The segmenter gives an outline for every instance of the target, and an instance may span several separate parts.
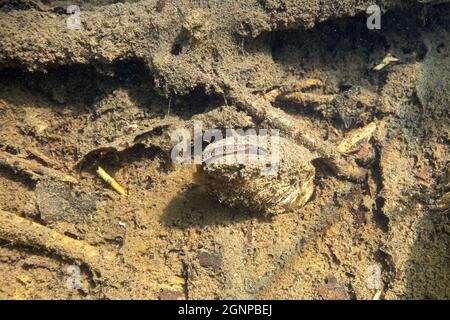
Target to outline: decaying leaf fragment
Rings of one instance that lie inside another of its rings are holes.
[[[358,151],[361,146],[366,143],[371,139],[375,132],[377,128],[377,122],[373,122],[362,128],[356,129],[348,134],[341,142],[338,146],[337,150],[342,153],[352,153]]]
[[[390,64],[394,62],[398,62],[399,60],[399,59],[395,57],[391,54],[387,54],[383,59],[382,62],[374,67],[373,70],[378,71],[382,70],[384,68]]]

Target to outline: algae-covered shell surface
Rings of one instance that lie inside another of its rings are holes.
[[[261,138],[257,136],[241,136],[225,138],[208,145],[204,152],[204,160],[201,171],[202,180],[208,192],[218,198],[221,203],[238,208],[244,208],[254,213],[269,216],[288,212],[305,205],[310,198],[314,190],[315,167],[310,163],[314,156],[309,150],[282,137],[271,138],[262,143]]]

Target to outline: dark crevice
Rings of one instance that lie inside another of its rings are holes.
[[[375,160],[372,167],[372,172],[376,185],[376,195],[371,195],[375,197],[375,205],[373,209],[373,219],[376,224],[383,232],[387,233],[389,230],[389,218],[385,214],[383,210],[385,202],[385,199],[381,195],[383,188],[383,182],[382,171],[380,161],[380,147],[375,145]]]
[[[350,300],[358,300],[358,297],[354,288],[351,283],[350,281],[347,286],[348,290],[348,292]]]
[[[0,1],[0,12],[23,11],[27,11],[32,10],[44,12],[53,12],[62,15],[67,14],[67,7],[71,5],[78,5],[81,9],[86,10],[91,10],[97,7],[105,6],[110,5],[117,3],[131,3],[136,2],[141,0],[95,0],[97,1],[89,0],[74,0],[66,1],[44,0],[6,0]]]
[[[381,266],[383,271],[384,278],[383,280],[385,289],[391,285],[392,281],[395,276],[395,266],[391,256],[385,252],[381,250],[378,250],[375,254],[375,259]]]
[[[138,143],[122,151],[119,151],[113,148],[109,148],[97,149],[89,153],[78,163],[77,168],[78,172],[84,171],[88,171],[94,174],[100,164],[107,172],[114,174],[118,170],[125,165],[129,165],[137,161],[144,159],[154,159],[163,152],[156,146],[145,147],[143,144]]]
[[[219,107],[225,105],[225,101],[223,96],[215,92],[210,90],[203,86],[198,86],[186,95],[180,95],[172,94],[170,99],[171,103],[170,107],[172,112],[176,114],[185,120],[190,118],[194,115],[203,113],[206,111],[214,109]]]
[[[0,164],[0,177],[4,177],[4,178],[14,182],[16,182],[24,186],[30,191],[34,190],[36,183],[30,176],[24,173],[18,172],[17,172],[12,168],[8,166],[4,166]]]
[[[13,85],[33,94],[39,94],[54,103],[56,107],[70,106],[76,114],[96,111],[94,105],[118,89],[123,89],[127,91],[132,101],[139,107],[145,109],[151,108],[153,103],[152,97],[157,97],[157,105],[154,109],[162,114],[175,114],[183,119],[187,119],[206,110],[215,108],[224,104],[223,96],[208,89],[204,86],[197,86],[190,92],[184,95],[179,95],[174,92],[168,94],[168,98],[161,95],[159,89],[155,87],[155,83],[153,75],[147,64],[143,60],[132,58],[134,59],[120,60],[113,63],[78,64],[69,66],[58,66],[50,69],[46,72],[31,72],[18,68],[3,68],[0,77],[0,84],[7,86]],[[12,104],[16,102],[6,95],[5,99]]]
[[[184,295],[185,300],[189,300],[189,283],[190,273],[189,275],[190,270],[189,266],[184,260],[182,263],[182,275],[185,280],[183,287]]]

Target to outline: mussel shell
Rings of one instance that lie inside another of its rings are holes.
[[[254,143],[256,138],[249,136],[228,137],[210,144],[204,151],[204,160],[200,173],[202,182],[209,193],[217,197],[220,202],[233,207],[243,208],[266,215],[274,215],[287,212],[300,207],[307,203],[314,190],[315,167],[310,162],[314,158],[309,150],[286,139],[279,137],[278,148],[278,161],[274,162],[274,149],[271,141],[266,146]],[[239,153],[239,157],[235,157]]]

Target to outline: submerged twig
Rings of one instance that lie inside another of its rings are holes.
[[[110,176],[103,168],[99,166],[97,170],[97,172],[102,179],[107,183],[115,190],[122,195],[126,195],[126,191],[123,188],[119,183],[115,181],[115,179]]]
[[[125,298],[129,298],[130,291],[135,288],[131,283],[129,288],[124,289],[116,288],[114,284],[118,281],[125,281],[137,283],[158,291],[162,289],[183,291],[184,279],[178,276],[166,276],[159,271],[153,270],[150,272],[136,272],[132,269],[120,263],[120,259],[111,252],[106,250],[89,245],[83,241],[74,239],[64,235],[47,227],[18,216],[12,213],[0,210],[0,239],[13,243],[31,247],[37,249],[42,249],[77,264],[82,264],[88,267],[88,269],[96,275],[101,277],[100,282],[105,283],[113,297]],[[152,297],[149,292],[140,292],[136,286],[137,293],[140,297]],[[107,286],[110,282],[112,286]]]
[[[377,64],[373,69],[373,70],[378,71],[382,70],[384,68],[390,64],[394,62],[398,62],[399,60],[399,59],[395,57],[391,54],[387,54],[383,59],[381,63]]]
[[[114,259],[113,255],[108,252],[100,250],[79,240],[74,239],[61,234],[47,227],[18,216],[15,214],[0,210],[0,239],[23,245],[30,246],[36,248],[43,249],[56,254],[62,258],[70,260],[74,262],[87,265],[94,271],[100,272],[105,265],[111,264]]]
[[[78,180],[71,176],[60,172],[54,169],[46,167],[35,161],[24,159],[18,156],[9,154],[9,153],[0,150],[0,166],[10,167],[14,172],[19,172],[27,175],[33,180],[39,180],[46,177],[54,178],[61,181],[70,183],[74,184],[78,183]]]
[[[307,133],[315,131],[306,123],[299,119],[295,119],[280,109],[273,107],[269,101],[264,97],[258,97],[240,86],[232,85],[228,85],[228,95],[237,106],[247,113],[259,123],[279,130],[284,134],[301,144],[304,145],[313,152],[317,152],[338,175],[354,181],[361,181],[366,177],[367,171],[359,167],[352,161],[347,160],[330,144]]]

